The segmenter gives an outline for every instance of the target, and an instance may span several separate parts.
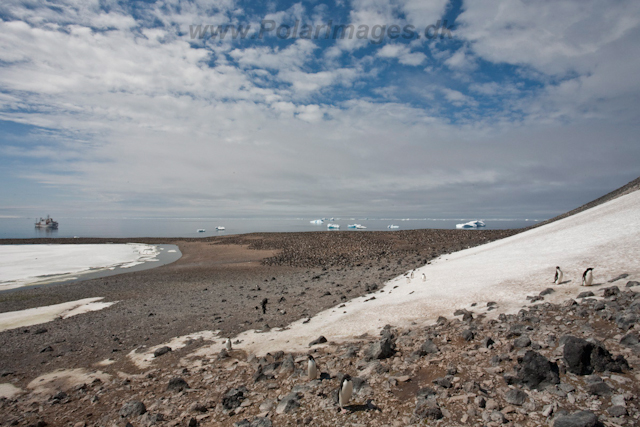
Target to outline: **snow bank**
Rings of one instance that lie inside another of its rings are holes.
[[[335,307],[318,314],[306,325],[299,321],[288,326],[285,330],[262,333],[247,331],[236,337],[243,342],[235,347],[260,355],[278,350],[307,352],[309,342],[323,335],[329,340],[340,342],[365,333],[377,334],[384,325],[409,326],[414,322],[421,324],[432,323],[440,314],[450,318],[456,308],[470,308],[472,303],[478,304],[471,309],[477,312],[486,310],[486,302],[497,301],[500,312],[516,312],[525,304],[527,295],[537,295],[540,291],[553,286],[556,292],[546,297],[547,301],[561,301],[575,296],[579,291],[582,272],[588,267],[594,267],[594,285],[611,285],[607,281],[623,273],[629,273],[631,281],[640,279],[640,221],[640,190],[562,220],[481,246],[444,256],[417,270],[412,281],[403,276],[388,281],[383,290],[375,292],[376,299],[367,301],[373,295],[368,295],[349,301],[343,309]],[[561,267],[569,283],[557,287],[552,284],[556,264]],[[421,272],[427,276],[427,282],[421,282]]]
[[[103,299],[102,297],[94,297],[53,305],[34,308],[11,312],[0,313],[0,331],[39,324],[49,322],[57,318],[61,318],[65,319],[76,315],[93,311],[97,311],[109,307],[118,301],[110,302],[97,302]]]
[[[30,285],[70,279],[76,274],[92,270],[113,269],[117,267],[128,268],[149,261],[157,261],[156,257],[159,253],[157,246],[144,244],[94,244],[72,245],[50,244],[52,245],[0,245],[0,291]]]

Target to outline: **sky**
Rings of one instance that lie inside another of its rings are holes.
[[[501,1],[393,0],[266,1],[206,0],[185,1],[3,0],[0,4],[0,217],[51,215],[121,217],[289,217],[308,216],[549,218],[588,202],[640,176],[640,2],[620,0]]]

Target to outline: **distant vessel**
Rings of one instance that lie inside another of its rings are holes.
[[[216,229],[218,231],[223,231],[227,229],[223,226],[217,226]]]
[[[327,227],[329,229],[339,229],[340,227],[340,225],[336,224],[328,224]]]
[[[198,229],[197,232],[202,233],[206,231],[205,229]]]
[[[36,221],[35,226],[37,228],[57,229],[58,227],[58,222],[54,221],[49,215],[46,219],[41,217],[39,221]]]
[[[386,228],[393,229],[398,229],[399,227],[400,226],[396,225],[391,224],[393,225],[388,225],[388,227]]]
[[[475,228],[484,227],[486,226],[484,222],[480,220],[476,220],[461,224],[456,224],[456,228],[459,229],[464,229]]]
[[[312,224],[322,224],[324,221],[321,219],[316,219],[318,220],[313,220],[309,222]]]
[[[348,225],[348,228],[361,229],[366,229],[367,227],[360,224],[351,224],[353,225]]]

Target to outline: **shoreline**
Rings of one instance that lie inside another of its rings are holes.
[[[517,232],[511,231],[420,230],[416,231],[353,233],[301,233],[259,234],[167,242],[177,244],[183,255],[177,262],[152,269],[79,282],[31,288],[0,294],[0,312],[15,311],[101,296],[104,302],[120,301],[113,306],[69,319],[60,319],[33,327],[0,332],[0,339],[7,344],[0,349],[0,360],[5,361],[3,369],[18,372],[25,378],[68,366],[86,366],[135,349],[142,345],[151,346],[165,342],[175,337],[206,330],[219,330],[221,334],[233,336],[246,330],[280,328],[382,287],[386,281],[413,268],[424,265],[436,256],[501,238]],[[269,299],[266,315],[258,309],[263,298]],[[137,243],[155,243],[153,238],[143,242],[136,238]],[[54,351],[40,353],[50,345]],[[96,327],[107,333],[96,334]],[[45,328],[47,333],[35,333]],[[81,239],[69,239],[76,243]]]

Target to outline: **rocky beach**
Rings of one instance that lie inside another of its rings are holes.
[[[631,244],[607,228],[635,213],[638,192],[607,205],[618,194],[579,214],[529,231],[435,230],[372,232],[264,233],[202,239],[135,239],[138,243],[178,245],[183,255],[177,262],[149,270],[67,284],[20,289],[0,294],[0,312],[4,313],[97,296],[116,303],[102,310],[0,333],[0,425],[39,426],[267,426],[306,425],[403,426],[407,425],[632,426],[640,422],[638,407],[640,350],[637,323],[640,312],[640,269]],[[593,262],[596,247],[601,264],[594,287],[579,287],[577,268],[566,267],[567,281],[552,285],[553,266],[537,248],[552,244],[564,263]],[[337,388],[345,374],[351,375],[355,393],[342,412],[337,404]],[[593,232],[582,240],[584,253],[566,254],[565,245],[573,245],[586,227]],[[527,259],[531,270],[519,276],[505,264],[512,260]],[[320,373],[317,378],[307,378],[307,354],[315,356]],[[55,244],[105,243],[99,239],[55,239]],[[448,294],[451,302],[429,307]],[[486,260],[495,260],[493,267],[478,269]],[[224,349],[225,337],[231,337],[232,349]]]

